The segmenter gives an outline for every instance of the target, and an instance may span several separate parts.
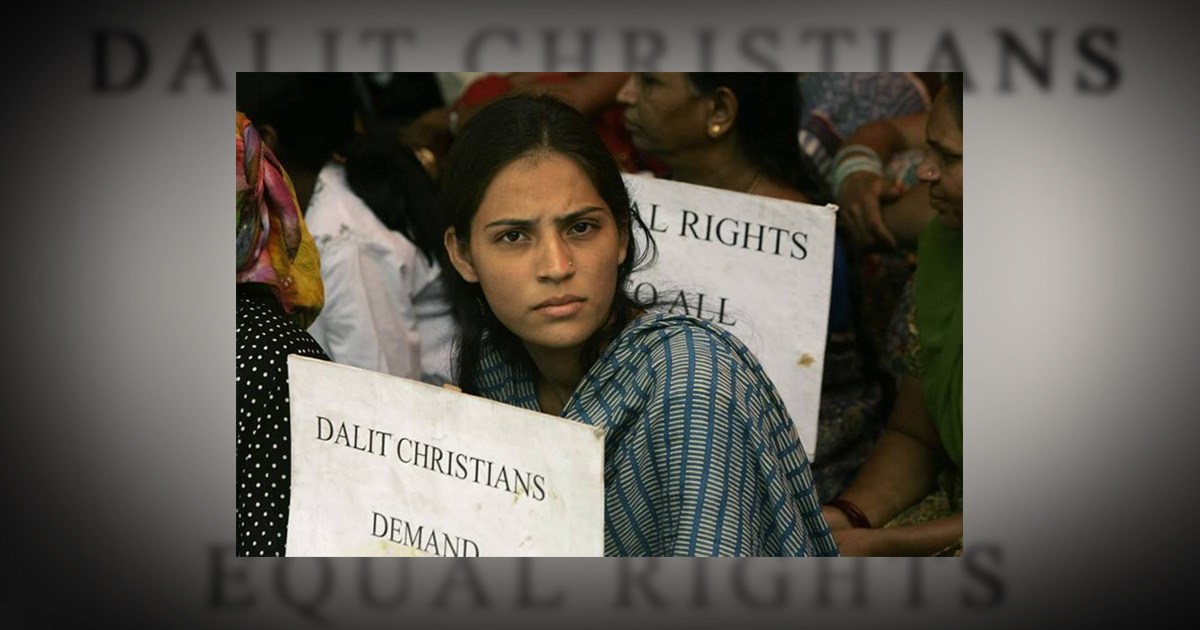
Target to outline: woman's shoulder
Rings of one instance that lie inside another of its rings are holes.
[[[266,287],[259,285],[244,284],[238,285],[237,298],[236,328],[235,335],[240,348],[258,349],[262,355],[278,355],[284,357],[284,365],[288,354],[299,354],[329,360],[322,348],[306,330],[302,328],[284,313],[278,301]]]
[[[377,254],[396,252],[406,255],[416,247],[403,235],[388,228],[362,198],[351,189],[346,179],[345,166],[331,162],[322,169],[305,216],[305,221],[317,244],[323,257],[337,250],[352,251],[356,250],[373,251]]]
[[[617,350],[608,355],[593,381],[598,390],[619,392],[638,401],[629,407],[645,410],[674,410],[651,414],[652,422],[671,422],[680,417],[694,418],[691,409],[721,410],[717,415],[701,414],[725,422],[743,423],[747,429],[790,421],[774,387],[756,358],[733,333],[714,323],[684,315],[648,314],[638,318],[626,328]],[[611,382],[621,383],[621,387],[604,387]]]
[[[692,316],[657,313],[646,313],[634,320],[622,334],[616,354],[645,356],[654,367],[666,365],[685,365],[693,372],[697,366],[706,369],[726,369],[734,365],[757,372],[762,370],[759,362],[744,344],[732,333],[719,325]]]

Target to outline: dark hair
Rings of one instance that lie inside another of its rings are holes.
[[[945,88],[947,92],[947,101],[961,130],[963,126],[963,72],[947,72],[945,75]]]
[[[435,185],[411,150],[403,146],[394,138],[373,138],[359,137],[347,147],[345,168],[347,185],[372,211],[388,229],[403,234],[432,262],[440,255],[445,226],[437,207],[437,194]]]
[[[738,113],[733,127],[736,149],[748,161],[774,179],[791,184],[815,204],[829,203],[832,199],[822,178],[815,167],[799,147],[799,128],[800,96],[799,81],[794,73],[729,73],[691,72],[686,75],[693,86],[700,94],[711,95],[722,87],[728,88],[737,99]]]
[[[617,268],[617,287],[612,305],[612,318],[585,342],[583,357],[585,368],[595,361],[604,345],[632,320],[636,310],[648,307],[628,292],[627,281],[633,270],[654,259],[654,244],[649,230],[633,207],[615,159],[587,121],[576,110],[551,97],[514,96],[496,101],[473,116],[456,139],[441,179],[440,209],[461,243],[469,238],[471,223],[493,178],[506,166],[519,159],[540,154],[558,154],[570,159],[584,172],[612,212],[618,227],[628,234],[625,261]],[[445,280],[460,330],[455,353],[455,375],[459,386],[467,393],[478,393],[477,372],[485,344],[498,350],[509,360],[533,371],[533,364],[523,344],[491,311],[479,283],[468,283],[445,261]],[[634,229],[638,230],[646,246],[643,252]]]
[[[354,75],[346,73],[237,73],[237,105],[258,128],[268,125],[275,127],[279,137],[277,155],[286,168],[319,172],[330,160],[335,152],[344,152],[347,184],[365,203],[387,228],[404,234],[431,262],[441,249],[443,227],[436,209],[436,188],[416,157],[393,137],[362,138],[354,135],[355,94],[359,86]]]
[[[341,150],[354,133],[354,84],[350,74],[324,73],[238,73],[236,80],[236,106],[260,129],[269,125],[277,129],[279,141],[275,153],[287,169],[303,169],[313,172],[319,171],[329,160],[333,152]]]

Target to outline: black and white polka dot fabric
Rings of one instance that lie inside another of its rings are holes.
[[[287,355],[295,354],[328,360],[326,355],[310,335],[286,317],[274,296],[269,292],[253,286],[238,285],[236,328],[237,351],[236,358],[237,433],[236,444],[236,549],[239,556],[284,556],[290,492],[289,393],[287,381]]]

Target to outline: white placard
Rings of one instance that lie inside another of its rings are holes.
[[[604,432],[588,425],[401,378],[293,355],[288,357],[291,416],[291,498],[287,540],[288,556],[349,556],[416,555],[413,550],[437,556],[602,556],[604,548]]]
[[[632,288],[641,299],[656,296],[671,312],[697,316],[726,328],[752,350],[777,388],[797,427],[807,454],[815,453],[819,405],[831,292],[836,206],[817,206],[626,174],[626,183],[642,218],[650,228],[659,252],[656,265],[632,276]]]

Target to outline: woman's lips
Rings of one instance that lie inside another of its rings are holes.
[[[585,298],[575,297],[570,298],[549,300],[541,305],[535,307],[534,311],[551,318],[562,318],[572,316],[580,312],[584,308]]]

